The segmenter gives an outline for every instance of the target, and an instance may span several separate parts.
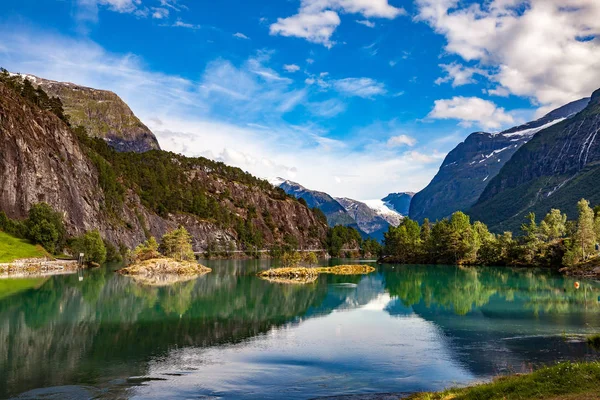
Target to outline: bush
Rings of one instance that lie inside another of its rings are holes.
[[[49,252],[55,254],[61,251],[65,244],[66,234],[66,230],[64,226],[62,214],[53,210],[51,206],[46,203],[39,203],[32,206],[29,212],[28,217],[24,224],[26,228],[26,237],[36,244],[40,244]]]
[[[107,260],[107,250],[104,242],[98,230],[94,230],[87,233],[74,239],[72,246],[75,256],[82,252],[84,255],[84,262],[102,264]]]

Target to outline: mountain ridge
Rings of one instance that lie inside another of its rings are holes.
[[[508,160],[525,144],[529,141],[539,132],[572,116],[583,109],[589,102],[591,98],[585,98],[567,104],[552,111],[541,118],[506,130],[499,133],[476,132],[472,133],[462,142],[455,147],[446,157],[437,174],[427,186],[412,198],[409,215],[411,219],[421,221],[425,218],[435,221],[449,216],[456,211],[466,211],[477,202],[491,180],[497,175]]]
[[[161,150],[158,141],[150,129],[140,121],[127,104],[115,93],[111,91],[92,88],[69,82],[61,82],[43,78],[29,74],[11,73],[11,75],[27,79],[35,86],[41,87],[48,95],[58,97],[62,101],[65,113],[69,118],[70,123],[74,126],[82,125],[90,136],[104,139],[112,147],[121,152],[143,152],[151,150]]]
[[[528,143],[521,147],[505,165],[496,177],[492,179],[478,200],[469,211],[472,217],[481,220],[489,225],[491,229],[498,231],[517,228],[527,213],[534,212],[541,218],[552,208],[559,208],[571,218],[577,216],[576,204],[579,199],[585,198],[595,204],[600,203],[600,193],[597,189],[597,184],[600,180],[600,142],[597,138],[600,128],[600,90],[594,92],[587,107],[574,116],[536,134]]]

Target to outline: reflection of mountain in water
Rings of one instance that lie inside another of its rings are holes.
[[[266,332],[273,327],[291,322],[306,314],[307,310],[321,304],[326,295],[327,285],[323,282],[309,287],[269,284],[253,277],[219,273],[165,288],[139,286],[127,278],[102,269],[94,272],[80,283],[76,276],[52,278],[38,289],[25,292],[0,300],[0,355],[0,398],[38,387],[95,381],[101,370],[102,376],[123,377],[144,375],[147,361],[174,348],[188,346],[206,346],[236,342]]]
[[[561,333],[580,330],[582,326],[600,327],[600,305],[597,300],[600,293],[600,286],[586,282],[580,290],[573,289],[573,280],[545,272],[504,268],[485,268],[425,267],[404,266],[384,269],[385,287],[395,299],[387,306],[386,311],[391,315],[402,317],[414,313],[426,320],[434,323],[443,331],[446,347],[452,350],[458,360],[477,376],[493,375],[501,372],[530,370],[531,365],[547,364],[563,359],[575,359],[592,358],[594,354],[583,341],[566,341]]]

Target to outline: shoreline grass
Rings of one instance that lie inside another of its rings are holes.
[[[535,400],[600,399],[600,361],[579,363],[565,362],[552,366],[542,368],[530,374],[516,375],[496,378],[492,382],[464,388],[450,389],[435,393],[416,393],[406,398],[410,400],[502,400],[506,399],[523,400]]]
[[[0,231],[0,263],[10,263],[20,259],[28,259],[50,257],[48,253],[39,245],[34,245],[24,239],[19,239],[4,232]]]

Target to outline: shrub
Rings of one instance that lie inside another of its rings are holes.
[[[84,253],[84,261],[87,263],[92,263],[103,264],[107,258],[107,250],[104,242],[98,230],[93,230],[82,235],[74,239],[72,247],[76,255],[80,253]]]

